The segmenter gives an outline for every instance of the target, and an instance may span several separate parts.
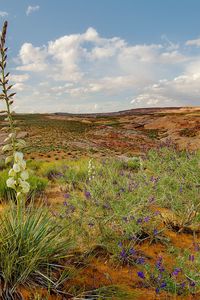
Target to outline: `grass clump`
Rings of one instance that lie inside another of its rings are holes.
[[[71,243],[65,230],[61,228],[52,216],[43,208],[31,209],[27,209],[26,214],[21,215],[20,219],[17,217],[15,205],[11,205],[7,210],[0,215],[0,268],[1,288],[6,299],[10,299],[9,296],[14,294],[19,286],[31,287],[31,285],[38,284],[45,287],[49,286],[54,289],[58,288],[59,277],[57,271],[64,270],[65,268],[59,265],[61,259],[66,258],[71,247]]]

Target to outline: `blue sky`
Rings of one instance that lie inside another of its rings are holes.
[[[2,24],[6,18],[9,22],[8,38],[9,52],[9,66],[17,93],[15,110],[21,112],[52,112],[56,111],[77,112],[92,112],[113,111],[138,107],[165,106],[178,106],[199,105],[200,87],[200,20],[199,16],[200,0],[60,0],[56,1],[44,0],[40,1],[20,0],[0,0],[0,20]]]

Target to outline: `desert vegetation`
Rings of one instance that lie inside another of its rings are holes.
[[[162,135],[167,133],[161,128],[146,128],[134,129],[133,137],[141,130],[143,145],[139,153],[130,150],[131,144],[121,150],[117,149],[117,144],[109,148],[93,149],[92,144],[87,148],[77,148],[77,139],[91,140],[93,129],[98,137],[99,128],[106,131],[111,129],[124,130],[130,120],[120,120],[109,116],[92,119],[88,117],[65,119],[50,115],[43,116],[43,123],[40,115],[15,115],[12,111],[12,106],[14,94],[9,83],[9,75],[6,71],[7,49],[5,45],[7,23],[5,21],[1,36],[1,81],[2,93],[0,97],[5,104],[5,110],[1,112],[1,131],[5,133],[5,137],[0,168],[0,299],[78,299],[174,299],[200,299],[200,276],[199,272],[200,256],[200,164],[200,152],[196,149],[183,149],[168,138],[161,140]],[[181,136],[195,138],[188,126],[184,131],[181,127]],[[69,150],[66,140],[71,142]],[[127,143],[125,135],[122,142]],[[29,130],[35,133],[32,137]],[[111,139],[113,133],[106,138]],[[29,140],[27,145],[23,139]],[[45,134],[48,127],[49,135]],[[148,146],[144,147],[148,139]]]

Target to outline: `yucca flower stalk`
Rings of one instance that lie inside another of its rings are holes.
[[[21,207],[23,207],[25,203],[26,194],[28,193],[30,188],[29,183],[25,180],[27,180],[29,176],[26,167],[26,163],[23,157],[23,153],[21,151],[24,147],[26,145],[24,140],[17,138],[19,128],[15,127],[16,123],[13,119],[13,114],[11,109],[13,102],[13,98],[16,93],[12,93],[11,90],[13,86],[9,84],[9,75],[10,73],[6,71],[7,52],[8,48],[6,46],[6,36],[8,23],[5,20],[3,27],[1,35],[0,44],[0,68],[1,72],[0,85],[2,89],[2,93],[0,95],[0,100],[4,101],[5,105],[5,110],[1,111],[0,114],[5,116],[5,120],[8,124],[0,130],[2,130],[8,133],[8,137],[4,141],[4,145],[2,151],[6,154],[5,163],[7,164],[11,164],[11,169],[9,170],[7,184],[8,187],[14,189],[16,193],[16,197],[18,208],[18,213],[22,212],[21,211]]]
[[[95,172],[95,168],[93,160],[93,159],[92,157],[89,161],[88,166],[88,173],[89,181],[90,181],[95,178],[95,174],[96,176]]]

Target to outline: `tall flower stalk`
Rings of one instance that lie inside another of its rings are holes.
[[[26,195],[29,191],[30,187],[27,181],[29,176],[26,167],[26,163],[23,157],[23,153],[21,152],[25,145],[25,141],[17,137],[19,128],[15,127],[16,123],[13,119],[12,106],[13,102],[13,98],[16,93],[12,93],[11,90],[13,86],[9,84],[9,72],[6,71],[7,52],[8,48],[6,46],[7,21],[5,21],[3,27],[1,35],[0,44],[0,67],[1,73],[0,84],[2,91],[0,95],[0,100],[4,101],[5,105],[5,110],[1,111],[1,114],[5,115],[6,126],[0,130],[7,132],[8,136],[4,141],[4,145],[2,151],[6,154],[5,163],[10,165],[11,167],[8,174],[7,186],[15,190],[18,210],[17,209],[19,216],[22,212],[22,207],[24,206],[25,202]]]

